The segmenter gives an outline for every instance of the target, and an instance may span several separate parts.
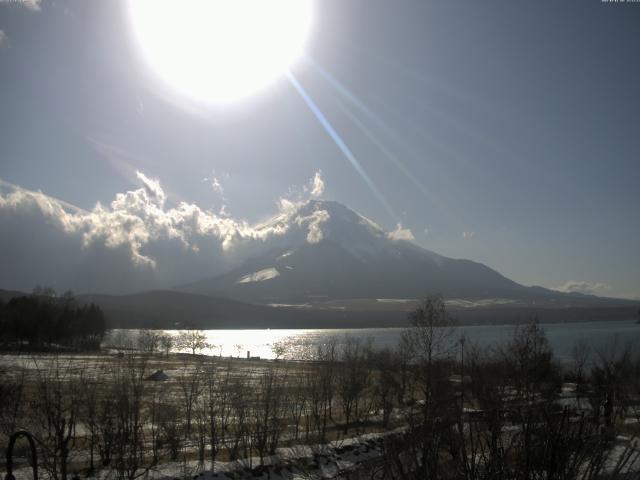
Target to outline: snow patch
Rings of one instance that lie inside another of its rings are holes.
[[[391,298],[379,298],[375,300],[380,303],[407,303],[414,302],[417,300],[415,299],[411,299]]]
[[[279,276],[280,275],[279,271],[275,267],[271,267],[241,277],[235,282],[238,284],[246,283],[259,282],[270,280]]]
[[[275,303],[270,303],[272,304],[268,304],[268,306],[276,308],[312,308],[312,305],[308,303],[300,304],[295,304]]]

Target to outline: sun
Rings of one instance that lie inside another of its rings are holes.
[[[130,14],[134,31],[146,60],[165,82],[183,94],[197,100],[214,103],[234,101],[252,94],[282,75],[302,53],[311,25],[312,9],[311,0],[129,0]]]

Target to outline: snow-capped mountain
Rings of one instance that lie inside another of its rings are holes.
[[[446,297],[483,298],[521,298],[551,294],[548,290],[519,285],[486,266],[477,262],[447,258],[425,249],[405,240],[399,240],[372,221],[337,202],[313,200],[292,207],[259,227],[283,233],[271,237],[265,248],[266,252],[246,261],[239,267],[221,276],[200,281],[181,288],[192,293],[227,296],[248,301],[264,303],[296,303],[327,299],[364,298],[419,298],[430,293],[440,293]]]

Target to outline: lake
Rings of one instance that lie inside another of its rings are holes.
[[[370,329],[265,329],[243,330],[204,330],[210,347],[202,352],[209,355],[220,356],[246,357],[248,351],[251,356],[267,359],[275,359],[274,346],[285,346],[287,353],[284,358],[296,359],[309,358],[309,353],[315,351],[316,347],[333,339],[339,344],[344,342],[347,336],[371,340],[376,348],[396,347],[404,328],[372,328]],[[572,347],[576,342],[582,340],[595,349],[607,349],[616,341],[618,347],[628,344],[640,348],[640,325],[633,320],[623,321],[541,324],[556,355],[561,360],[570,360]],[[465,326],[457,327],[454,339],[464,334],[469,343],[476,343],[480,346],[498,345],[509,340],[512,336],[516,327],[511,325],[491,325],[487,326]],[[111,333],[111,338],[104,342],[114,341],[118,335],[123,335],[125,331],[117,330]],[[180,330],[168,330],[165,332],[177,335]]]

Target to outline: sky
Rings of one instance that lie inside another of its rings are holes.
[[[342,202],[382,226],[442,255],[479,261],[522,284],[628,298],[640,298],[640,187],[640,56],[640,3],[613,3],[597,0],[529,1],[321,0],[314,1],[311,28],[302,57],[291,66],[291,77],[283,74],[251,96],[223,105],[201,103],[172,90],[142,56],[125,1],[0,1],[0,263],[4,264],[0,288],[25,288],[39,278],[60,287],[87,288],[98,264],[106,280],[95,287],[110,291],[145,288],[152,269],[180,270],[176,282],[221,271],[228,266],[228,252],[260,239],[255,226],[304,198],[325,198]],[[180,34],[167,25],[167,36]],[[313,102],[315,112],[300,92]]]

